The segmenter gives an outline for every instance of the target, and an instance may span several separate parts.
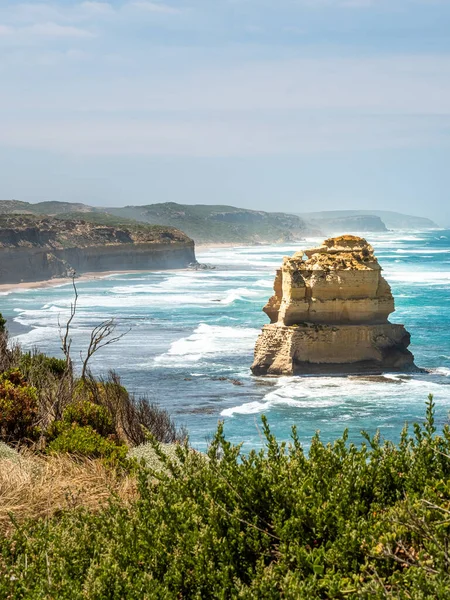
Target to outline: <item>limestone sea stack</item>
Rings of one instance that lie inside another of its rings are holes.
[[[414,357],[408,349],[411,337],[403,325],[390,323],[387,318],[395,309],[390,286],[382,275],[382,270],[371,246],[364,238],[348,235],[328,239],[318,248],[298,252],[291,257],[285,257],[281,268],[277,270],[274,286],[275,293],[263,309],[270,319],[272,324],[264,326],[256,344],[252,372],[258,375],[268,374],[281,375],[304,374],[380,374],[384,372],[415,370]]]

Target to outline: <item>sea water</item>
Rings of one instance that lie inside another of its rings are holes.
[[[429,393],[434,394],[438,427],[447,422],[450,403],[450,231],[434,230],[423,232],[395,232],[365,235],[373,245],[395,297],[396,309],[390,321],[404,324],[412,337],[411,349],[419,366],[429,371],[421,374],[386,374],[385,378],[366,379],[359,377],[252,377],[250,370],[255,342],[261,328],[268,320],[262,309],[272,292],[275,269],[280,266],[283,256],[317,245],[321,240],[313,239],[285,245],[211,249],[197,251],[198,260],[216,267],[210,270],[159,271],[134,274],[115,274],[77,283],[79,296],[77,313],[71,328],[73,359],[80,364],[80,353],[85,352],[92,327],[111,317],[117,320],[117,333],[127,332],[123,338],[94,355],[90,364],[94,373],[106,375],[109,369],[117,371],[128,389],[164,406],[179,424],[187,425],[192,445],[204,450],[216,429],[218,420],[224,420],[227,438],[236,443],[243,442],[245,449],[262,446],[261,414],[267,415],[272,430],[280,440],[288,440],[294,423],[306,448],[315,431],[320,430],[322,439],[332,442],[348,427],[350,440],[360,443],[362,429],[374,434],[378,429],[384,438],[396,440],[404,424],[423,420],[425,402]],[[25,348],[36,347],[52,355],[61,355],[58,321],[65,324],[74,297],[72,285],[4,293],[0,297],[0,311],[8,319],[11,332]]]

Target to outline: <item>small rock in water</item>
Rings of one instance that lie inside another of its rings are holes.
[[[213,377],[212,380],[215,381],[228,381],[234,385],[239,386],[243,386],[244,384],[240,380],[222,376],[220,377]]]
[[[216,266],[207,264],[205,263],[201,263],[195,262],[197,263],[190,263],[188,266],[189,269],[196,270],[212,270],[216,269]]]

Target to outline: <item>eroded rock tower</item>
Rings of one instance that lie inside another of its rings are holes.
[[[277,270],[274,287],[275,293],[263,309],[271,320],[271,324],[265,326],[256,343],[254,361],[252,368],[253,374],[274,374],[278,375],[336,373],[367,373],[376,374],[388,371],[402,371],[415,369],[414,358],[409,350],[410,336],[403,325],[390,323],[387,318],[395,309],[390,286],[382,276],[382,270],[375,256],[372,246],[363,238],[347,235],[325,240],[321,247],[297,253],[290,257],[285,257],[281,268]]]

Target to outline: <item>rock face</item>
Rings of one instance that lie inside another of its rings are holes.
[[[174,228],[161,226],[111,227],[80,221],[61,220],[50,218],[41,219],[27,216],[0,217],[0,284],[46,280],[57,277],[66,277],[74,270],[78,273],[117,270],[144,270],[174,268],[183,268],[196,262],[193,240]]]
[[[364,238],[346,235],[326,240],[321,247],[285,257],[282,267],[277,271],[274,287],[275,293],[263,309],[271,320],[271,324],[265,326],[256,343],[254,362],[252,368],[253,374],[272,374],[281,375],[321,373],[381,373],[385,371],[401,371],[415,369],[414,358],[409,350],[410,336],[403,325],[391,324],[387,319],[395,309],[390,286],[382,276],[381,270],[372,248]]]

